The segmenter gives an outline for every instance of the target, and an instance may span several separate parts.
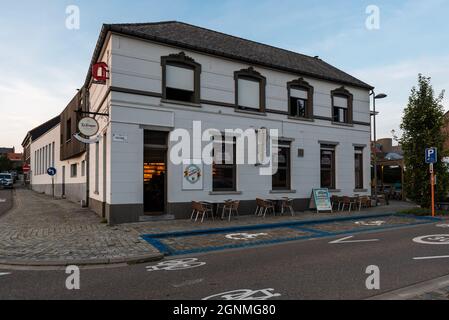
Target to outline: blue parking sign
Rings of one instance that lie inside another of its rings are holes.
[[[432,164],[437,163],[437,148],[427,148],[425,151],[425,161],[427,164],[434,163]]]

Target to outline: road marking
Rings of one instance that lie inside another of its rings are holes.
[[[349,236],[344,238],[343,238],[329,242],[329,244],[334,244],[351,243],[369,242],[372,242],[379,241],[379,239],[375,239],[359,240],[347,240],[355,237],[353,236]]]
[[[383,221],[379,220],[380,221],[359,221],[355,222],[356,225],[369,226],[380,226],[386,223],[387,222]]]
[[[437,224],[436,227],[447,228],[449,228],[449,224]]]
[[[168,271],[175,271],[189,269],[198,267],[202,266],[206,264],[205,262],[201,262],[196,258],[187,258],[185,259],[181,259],[164,261],[154,266],[147,266],[146,268],[148,272],[155,271],[159,271],[163,270]]]
[[[188,280],[178,284],[172,284],[173,287],[178,288],[198,284],[204,281],[204,279],[196,279],[194,280]]]
[[[6,201],[6,199],[1,199],[0,197],[0,203],[5,203]]]
[[[449,258],[449,254],[448,256],[436,256],[422,257],[418,257],[412,258],[415,260],[423,260],[440,259],[444,259]]]
[[[0,276],[3,276],[11,274],[12,273],[5,272],[7,273],[0,273]]]
[[[268,288],[266,289],[255,290],[247,289],[242,289],[231,291],[226,292],[210,296],[202,299],[203,300],[229,300],[227,301],[234,300],[267,300],[275,297],[279,297],[282,295],[278,293],[272,293],[276,289]]]
[[[235,234],[229,234],[225,236],[227,239],[236,240],[242,240],[246,241],[254,239],[261,236],[266,236],[269,234],[265,233],[257,233],[253,234],[247,233],[237,233]]]
[[[413,243],[414,242],[422,244],[428,244],[445,245],[449,244],[449,234],[440,234],[438,235],[429,235],[417,237],[413,239]]]

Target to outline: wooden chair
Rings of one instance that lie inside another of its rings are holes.
[[[370,208],[371,206],[371,200],[369,196],[361,196],[358,201],[359,206],[359,210],[360,212],[362,208]]]
[[[228,212],[229,214],[229,221],[231,221],[232,212],[233,214],[234,212],[237,217],[239,215],[238,211],[240,203],[240,201],[236,200],[238,201],[228,201],[224,203],[222,214],[222,219],[224,219],[225,213]]]
[[[357,206],[357,203],[355,198],[352,198],[347,196],[343,196],[342,199],[342,203],[341,201],[342,206],[341,211],[344,211],[346,206],[348,206],[349,213],[350,213],[353,206]]]
[[[193,217],[196,213],[195,222],[197,221],[200,214],[202,215],[202,219],[201,221],[203,224],[204,220],[205,216],[206,216],[210,213],[213,220],[213,210],[204,204],[200,202],[193,201],[192,204],[192,211],[191,220],[193,220]]]
[[[283,215],[285,210],[288,209],[290,212],[292,216],[294,216],[293,201],[294,200],[289,198],[285,197],[287,198],[283,198],[281,202],[281,214]]]
[[[267,212],[271,210],[274,215],[275,215],[275,208],[274,204],[270,201],[258,198],[256,200],[257,207],[256,210],[255,215],[263,215],[264,219],[265,217]]]

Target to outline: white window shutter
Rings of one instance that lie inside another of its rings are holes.
[[[194,91],[194,70],[181,67],[166,65],[166,87],[183,90],[190,91]]]
[[[348,99],[344,97],[342,97],[334,96],[334,105],[335,107],[348,108]]]
[[[307,100],[308,98],[308,92],[304,90],[296,89],[291,88],[290,91],[290,96],[293,97],[301,99],[303,99]]]
[[[260,82],[242,79],[238,79],[238,102],[239,106],[260,109]]]

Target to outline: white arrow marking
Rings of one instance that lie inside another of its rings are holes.
[[[416,257],[412,259],[417,260],[423,260],[438,259],[442,259],[449,258],[449,256],[430,256],[428,257]]]
[[[351,239],[355,236],[349,236],[344,238],[343,238],[329,242],[331,244],[351,243],[369,242],[372,242],[379,241],[379,239],[375,239],[359,240],[349,240],[347,239]]]
[[[0,276],[9,275],[11,273],[0,273]]]
[[[0,203],[2,203],[6,202],[6,199],[0,199]]]

